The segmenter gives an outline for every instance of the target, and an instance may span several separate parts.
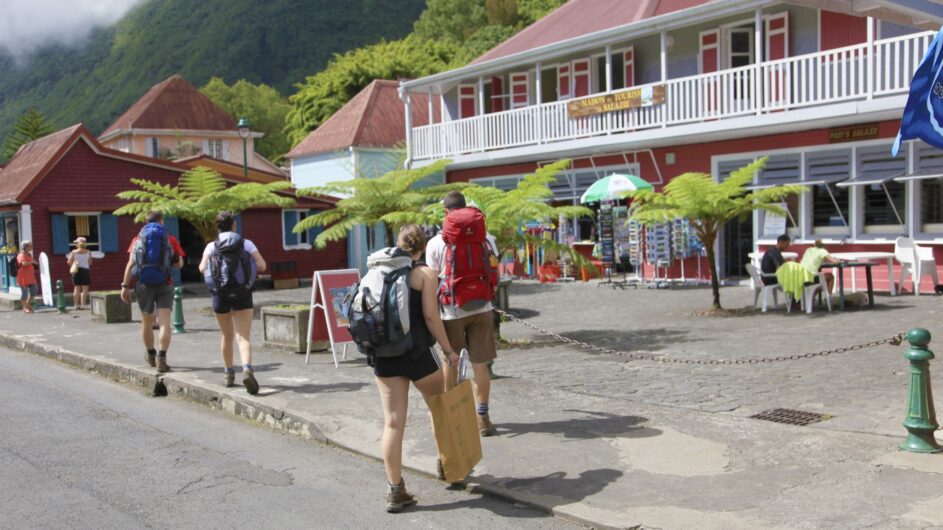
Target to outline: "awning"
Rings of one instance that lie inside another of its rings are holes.
[[[917,180],[922,180],[938,178],[943,178],[943,173],[936,171],[929,171],[927,172],[919,172],[894,178],[895,181],[902,182]]]
[[[754,191],[758,190],[769,189],[777,186],[796,185],[802,185],[809,186],[830,184],[834,184],[846,180],[846,178],[840,178],[836,179],[819,179],[807,181],[803,181],[796,179],[791,179],[773,183],[765,182],[750,185],[745,187],[746,190]]]
[[[842,187],[857,186],[878,185],[882,185],[892,180],[895,180],[906,175],[906,173],[900,173],[898,174],[876,178],[870,178],[865,180],[851,179],[839,183],[836,185]]]

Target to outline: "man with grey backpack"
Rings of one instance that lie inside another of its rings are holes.
[[[217,239],[205,247],[199,269],[204,275],[205,282],[211,293],[213,310],[221,332],[221,349],[224,365],[224,386],[231,387],[235,385],[235,369],[233,365],[234,341],[238,343],[242,364],[243,384],[249,394],[254,395],[258,393],[259,387],[252,364],[251,329],[254,307],[252,293],[257,274],[266,270],[266,264],[254,243],[236,232],[235,216],[231,211],[219,212],[216,221],[218,233]]]

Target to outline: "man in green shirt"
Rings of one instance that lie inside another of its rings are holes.
[[[831,256],[825,247],[824,243],[820,240],[816,240],[813,247],[806,249],[799,264],[811,274],[816,274],[820,272],[821,265],[824,263],[838,263],[837,259]],[[830,273],[822,272],[825,276],[827,284],[828,292],[831,293],[834,281],[834,276]]]

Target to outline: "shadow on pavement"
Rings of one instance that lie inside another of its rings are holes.
[[[492,484],[496,484],[509,489],[545,497],[542,502],[556,506],[581,501],[586,498],[599,493],[609,485],[623,476],[624,472],[614,469],[602,468],[580,472],[579,477],[567,478],[567,473],[562,471],[554,472],[543,476],[526,478],[502,478],[485,475],[477,477]]]
[[[270,395],[282,392],[292,392],[308,394],[328,393],[349,392],[355,392],[372,385],[370,383],[356,382],[325,384],[282,385],[273,385],[262,383],[264,389],[269,389],[265,394]]]
[[[690,337],[690,329],[654,328],[622,331],[593,329],[561,332],[563,336],[579,341],[606,348],[632,352],[641,350],[648,351],[657,351],[663,349],[668,345],[676,346],[681,343],[689,343],[704,340]]]
[[[649,419],[638,416],[626,416],[600,412],[572,410],[563,411],[585,414],[589,417],[564,420],[530,423],[500,423],[496,425],[496,434],[500,436],[507,435],[514,437],[529,434],[561,434],[566,439],[580,440],[607,437],[644,438],[662,435],[662,430],[641,426]]]
[[[546,293],[561,290],[560,286],[554,283],[548,283],[542,284],[534,282],[535,283],[526,283],[514,282],[510,287],[509,293],[512,299],[516,296],[523,296],[537,294],[544,294]]]

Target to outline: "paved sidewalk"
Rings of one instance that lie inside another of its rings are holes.
[[[483,439],[484,459],[468,482],[596,526],[622,528],[943,528],[943,456],[910,455],[895,450],[903,437],[903,396],[890,397],[903,381],[902,347],[857,351],[852,371],[847,354],[754,372],[742,367],[673,367],[590,354],[557,345],[502,350],[495,370],[505,377],[494,383],[492,403],[499,436]],[[305,367],[303,355],[257,349],[255,363],[262,391],[253,398],[240,388],[223,389],[217,334],[207,298],[191,297],[185,300],[188,334],[175,335],[168,359],[174,370],[163,379],[170,394],[217,407],[243,417],[379,458],[382,415],[371,372],[357,353],[335,370],[328,354],[319,354]],[[687,316],[685,307],[702,305],[703,291],[613,292],[588,286],[556,286],[538,291],[534,285],[521,285],[512,294],[512,303],[535,322],[573,333],[581,331],[604,344],[701,357],[782,354],[807,345],[811,328],[823,342],[838,342],[823,318],[779,315],[720,319]],[[105,325],[91,322],[89,312],[24,314],[0,312],[0,343],[57,358],[116,379],[152,386],[156,375],[143,362],[138,323]],[[435,450],[424,405],[414,391],[404,447],[406,465],[434,474]],[[816,402],[829,411],[846,406],[853,419],[842,425],[843,414],[812,427],[791,427],[747,418],[748,412],[774,404],[814,410]],[[876,318],[871,327],[847,332],[859,339],[881,338],[900,322],[879,322],[895,310],[828,315],[831,326]],[[773,329],[790,328],[795,339],[776,348],[756,335],[738,342],[714,328],[760,324]],[[619,317],[610,309],[628,302],[651,314],[659,303],[673,304],[674,323],[640,317],[618,329],[606,320]],[[309,296],[305,290],[258,293],[264,303],[301,301]],[[812,372],[829,377],[834,387],[823,395],[820,380],[813,384],[802,380]],[[526,339],[532,335],[519,325],[505,325],[505,334]],[[883,299],[884,304],[912,312],[911,300]],[[844,395],[858,378],[877,388]],[[744,295],[725,289],[728,305],[735,308]],[[383,492],[382,470],[377,466],[377,503]],[[867,395],[885,400],[870,414]],[[875,424],[858,424],[872,413],[881,418]],[[767,386],[767,393],[752,397],[757,386]],[[568,313],[550,311],[547,307],[565,307]],[[262,336],[256,320],[255,338]],[[729,408],[713,406],[727,401]]]

